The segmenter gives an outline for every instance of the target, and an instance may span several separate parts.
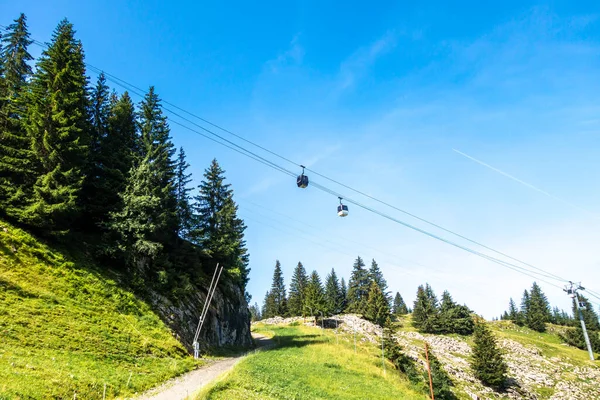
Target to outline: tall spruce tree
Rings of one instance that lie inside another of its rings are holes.
[[[493,335],[486,325],[484,321],[478,321],[475,323],[474,338],[474,345],[472,348],[472,354],[470,362],[474,375],[484,384],[497,389],[501,389],[506,383],[508,367],[502,357],[502,353],[497,346],[496,341]]]
[[[391,299],[388,291],[388,287],[387,282],[384,277],[382,272],[379,267],[376,261],[372,259],[371,267],[369,269],[369,278],[377,283],[377,284],[389,303]]]
[[[347,311],[362,314],[365,312],[366,308],[370,283],[370,279],[368,271],[364,268],[365,264],[360,256],[355,261],[348,286],[347,295]]]
[[[550,321],[551,316],[551,312],[548,300],[537,283],[534,281],[529,296],[527,314],[527,325],[529,328],[539,332],[544,332],[546,329],[545,323]]]
[[[297,316],[304,315],[304,309],[305,293],[308,282],[308,277],[302,263],[300,261],[294,270],[289,288],[288,308],[291,316]]]
[[[521,302],[520,310],[518,314],[516,322],[518,326],[523,326],[528,324],[529,317],[529,313],[530,297],[529,293],[526,289],[524,291]]]
[[[193,225],[192,220],[192,216],[191,201],[189,184],[191,181],[191,174],[186,173],[190,165],[186,162],[186,156],[183,147],[180,147],[177,159],[175,181],[175,190],[177,209],[178,230],[177,235],[186,240]]]
[[[418,287],[416,301],[415,299],[412,316],[412,323],[415,328],[422,332],[429,333],[436,333],[440,332],[439,313],[437,299],[431,287],[427,283],[425,287],[421,285]]]
[[[317,271],[313,271],[310,276],[306,289],[305,305],[304,305],[306,314],[318,318],[321,312],[325,313],[325,298],[323,286],[320,278]]]
[[[104,178],[106,182],[105,187],[111,188],[110,193],[106,193],[108,213],[120,210],[122,206],[120,194],[124,192],[130,173],[140,159],[140,140],[138,135],[134,105],[128,93],[124,92],[120,97],[113,93],[110,102],[110,114],[108,122],[108,133],[101,145]]]
[[[408,310],[406,305],[402,297],[399,292],[396,292],[394,299],[393,307],[392,311],[395,315],[399,316],[408,314]]]
[[[173,245],[177,227],[176,216],[176,203],[174,193],[175,166],[171,159],[174,151],[166,118],[162,112],[158,97],[151,86],[140,106],[141,111],[138,116],[138,124],[141,134],[140,140],[142,158],[129,175],[125,190],[121,196],[123,208],[110,214],[109,228],[118,236],[118,247],[125,256],[127,261],[132,262],[140,269],[149,268],[155,273],[152,262],[162,255],[164,247]]]
[[[325,313],[329,315],[337,314],[341,312],[342,308],[342,300],[340,290],[340,284],[334,269],[332,268],[331,272],[327,275],[326,279],[325,290]]]
[[[154,222],[162,228],[158,233],[157,239],[162,243],[172,244],[176,238],[177,228],[177,211],[175,189],[175,177],[176,169],[174,160],[175,148],[170,136],[170,130],[166,117],[163,112],[160,100],[153,87],[150,88],[140,105],[140,110],[138,114],[138,121],[141,138],[142,153],[149,162],[153,169],[152,180],[154,193],[160,200],[160,204],[154,215]]]
[[[344,278],[342,276],[340,283],[340,288],[341,308],[341,312],[343,312],[347,307],[347,286]]]
[[[105,221],[109,212],[114,210],[114,205],[109,202],[113,199],[114,189],[105,173],[106,163],[103,157],[107,154],[103,151],[103,145],[107,139],[109,131],[109,120],[111,116],[110,90],[106,83],[106,78],[102,72],[98,78],[96,86],[91,90],[90,111],[91,120],[88,164],[86,168],[86,178],[83,184],[82,194],[80,198],[81,206],[85,214],[85,228],[92,230]]]
[[[248,264],[249,255],[245,246],[244,233],[246,228],[245,224],[237,215],[238,208],[233,198],[233,191],[230,184],[225,183],[224,171],[219,165],[215,158],[204,174],[204,179],[199,187],[199,193],[195,198],[193,225],[189,233],[190,240],[201,246],[209,257],[225,266],[231,276],[233,276],[244,290],[248,280],[249,269]]]
[[[89,137],[88,101],[83,49],[80,41],[75,39],[73,25],[66,20],[61,21],[53,34],[49,47],[43,52],[32,81],[30,94],[28,98],[27,123],[28,134],[32,137],[37,169],[36,174],[37,178],[33,186],[32,204],[28,207],[27,217],[35,227],[56,231],[68,230],[78,211],[77,206],[87,164]]]
[[[24,222],[24,211],[30,202],[33,183],[35,179],[34,161],[30,136],[26,130],[24,120],[26,113],[26,92],[28,81],[32,74],[32,70],[29,63],[33,58],[28,51],[28,47],[32,42],[29,37],[25,15],[21,14],[19,18],[8,27],[6,36],[1,38],[0,45],[0,214],[19,222]]]
[[[514,322],[517,321],[518,315],[518,310],[514,301],[511,296],[509,303],[508,318],[508,319]]]
[[[382,292],[379,286],[375,280],[372,280],[370,286],[365,314],[366,319],[370,320],[378,325],[382,326],[390,314],[390,309],[388,300]]]
[[[276,260],[270,292],[273,299],[273,310],[274,316],[287,316],[288,312],[286,292],[283,275],[280,262]]]

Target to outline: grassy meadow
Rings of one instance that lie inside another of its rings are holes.
[[[412,390],[409,382],[404,379],[386,363],[387,374],[383,372],[380,347],[357,340],[357,349],[355,353],[353,337],[349,335],[336,335],[330,331],[301,325],[289,326],[267,326],[258,324],[253,327],[255,332],[272,337],[277,345],[274,349],[258,352],[244,359],[229,373],[199,394],[195,399],[293,399],[297,400],[332,399],[348,400],[353,399],[427,399],[427,396]]]
[[[124,397],[149,388],[167,379],[192,369],[197,365],[148,305],[117,285],[116,279],[89,262],[84,249],[71,249],[72,251],[58,251],[24,232],[0,220],[0,399],[58,399],[62,398],[101,399],[106,385],[106,398]]]

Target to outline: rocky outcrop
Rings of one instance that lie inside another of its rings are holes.
[[[226,345],[243,346],[252,346],[252,341],[250,330],[250,313],[243,293],[239,287],[227,283],[219,284],[213,297],[204,323],[199,338],[201,349],[205,349],[210,346],[222,346]],[[151,300],[154,308],[159,314],[163,320],[171,329],[178,340],[191,352],[193,351],[192,343],[202,309],[205,303],[207,295],[207,290],[202,287],[176,304],[163,296],[156,293],[152,293]]]

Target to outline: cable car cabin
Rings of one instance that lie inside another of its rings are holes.
[[[308,186],[309,182],[308,176],[302,174],[297,177],[297,186],[300,188],[305,188]]]
[[[337,210],[338,216],[343,217],[347,216],[348,214],[348,206],[346,205],[340,204],[337,208]]]

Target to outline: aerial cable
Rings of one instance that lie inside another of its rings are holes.
[[[478,245],[538,270],[543,272],[543,274],[526,269],[468,248],[421,229],[399,220],[384,213],[363,205],[353,200],[344,198],[349,202],[374,213],[431,237],[489,260],[498,264],[533,277],[536,277],[523,271],[528,271],[535,274],[541,275],[564,282],[568,281],[551,273],[547,273],[543,270],[500,252],[494,249],[472,240],[407,212],[350,187],[342,184],[330,178],[311,170],[311,171],[319,176],[348,188],[358,193],[404,213],[470,242]],[[252,152],[237,144],[228,140],[204,127],[193,122],[166,108],[162,107],[168,112],[198,127],[206,132],[211,134],[239,149],[237,152],[291,176],[295,176],[294,173],[257,154]],[[284,157],[222,128],[217,125],[210,123],[210,124],[247,142],[295,165],[299,165]],[[103,73],[110,78],[110,80],[127,89],[124,84],[144,93],[146,92],[110,74]],[[342,197],[335,192],[320,185],[312,185],[337,197]],[[177,124],[186,128],[205,137],[207,136],[180,123]],[[86,64],[89,68],[98,71],[102,71],[87,62]],[[182,111],[182,109],[174,105],[163,100],[163,103],[168,104]],[[184,110],[184,112],[206,122],[207,121]],[[223,145],[231,149],[234,149],[221,142],[214,140],[215,142]],[[46,45],[34,40],[32,41],[41,46],[46,47]]]
[[[213,126],[242,140],[258,148],[282,159],[294,165],[299,166],[318,176],[368,198],[402,213],[460,238],[474,244],[541,272],[546,276],[562,282],[568,282],[568,280],[550,272],[546,271],[531,264],[514,257],[446,228],[393,205],[329,177],[314,170],[292,161],[287,158],[267,149],[228,130],[210,122],[167,101],[161,99],[162,102],[171,106],[189,115]],[[291,176],[295,175],[292,172],[234,143],[198,124],[165,107],[162,107],[168,112],[227,142],[261,159],[266,163],[271,164],[274,168]],[[93,69],[104,73],[112,81],[122,87],[127,89],[126,85],[145,93],[145,91],[131,84],[88,64]]]

